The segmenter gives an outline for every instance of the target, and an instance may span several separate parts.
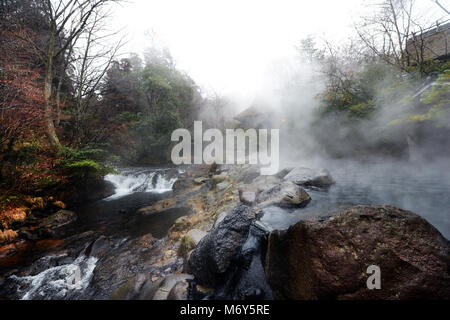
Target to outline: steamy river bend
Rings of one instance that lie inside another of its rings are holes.
[[[160,274],[181,270],[182,259],[177,258],[160,270],[148,261],[164,255],[164,240],[169,230],[177,219],[192,213],[187,206],[177,205],[149,214],[137,214],[140,209],[161,201],[174,198],[172,189],[179,176],[187,169],[179,170],[172,168],[122,168],[119,175],[109,175],[104,178],[115,186],[115,194],[105,199],[76,208],[77,221],[65,230],[58,238],[59,243],[54,249],[30,251],[26,260],[20,260],[2,269],[2,283],[0,295],[7,299],[107,299],[113,290],[136,273],[149,272]],[[269,230],[285,229],[303,219],[318,219],[355,205],[389,204],[418,213],[433,225],[446,237],[450,237],[449,199],[450,183],[448,171],[412,170],[408,168],[377,166],[366,167],[351,165],[344,166],[340,165],[335,167],[329,166],[336,183],[328,189],[306,188],[311,197],[310,203],[305,208],[289,209],[272,206],[266,207],[258,220]],[[108,273],[121,258],[129,263],[127,271],[120,272],[112,278],[108,278]],[[150,233],[152,237],[144,248],[141,243]]]

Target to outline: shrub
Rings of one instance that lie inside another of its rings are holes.
[[[101,149],[93,149],[89,148],[79,149],[72,149],[64,146],[59,153],[61,160],[60,164],[63,174],[68,177],[69,182],[75,185],[84,184],[94,180],[98,180],[102,179],[104,175],[114,172],[113,168],[102,163],[102,160],[106,157],[106,152]]]

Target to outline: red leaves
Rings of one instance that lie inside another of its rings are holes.
[[[3,31],[1,34],[2,41],[1,46],[2,54],[0,58],[0,146],[3,150],[6,144],[10,145],[21,136],[23,137],[33,134],[39,134],[42,130],[42,124],[43,114],[42,109],[43,99],[41,75],[42,71],[40,67],[36,67],[36,62],[35,52],[29,47],[25,41],[18,37],[13,32]],[[27,32],[25,29],[20,32]],[[33,34],[28,34],[29,38]]]

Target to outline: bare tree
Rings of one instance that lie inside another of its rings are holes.
[[[81,35],[78,41],[79,45],[74,49],[74,53],[77,58],[73,63],[73,79],[75,95],[75,105],[76,109],[75,118],[75,132],[77,132],[77,143],[81,144],[84,134],[84,129],[83,124],[90,107],[98,95],[99,86],[104,77],[124,43],[123,38],[121,38],[116,42],[112,41],[120,32],[109,32],[107,28],[107,22],[110,12],[95,11],[90,23]]]
[[[378,9],[374,15],[362,18],[362,23],[355,26],[357,32],[360,38],[367,47],[378,57],[384,61],[399,68],[404,71],[408,71],[412,64],[418,65],[421,72],[425,72],[423,68],[425,61],[424,52],[426,45],[424,38],[424,22],[420,15],[415,13],[415,0],[384,0],[376,6]]]
[[[91,24],[92,18],[100,9],[112,3],[121,1],[119,0],[61,0],[57,1],[47,0],[42,0],[42,9],[48,28],[48,39],[46,47],[41,46],[31,38],[25,35],[21,38],[34,46],[35,52],[39,57],[45,66],[44,89],[44,118],[46,129],[46,134],[50,144],[55,148],[59,147],[60,143],[55,130],[52,107],[53,87],[52,87],[55,74],[54,65],[55,61],[72,49],[82,33],[84,33]]]

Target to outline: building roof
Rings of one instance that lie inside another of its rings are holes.
[[[262,109],[255,106],[251,106],[240,113],[234,117],[236,119],[241,121],[241,120],[252,117],[257,116],[264,114],[265,113],[260,110]]]

